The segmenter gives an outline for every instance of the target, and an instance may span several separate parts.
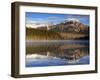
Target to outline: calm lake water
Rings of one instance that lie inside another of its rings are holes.
[[[46,41],[42,41],[42,40],[40,41],[27,41],[26,44],[26,67],[35,67],[50,66],[56,66],[71,65],[79,65],[77,64],[82,65],[89,64],[89,42],[85,40],[57,40],[59,41],[55,40],[49,41],[50,40]]]

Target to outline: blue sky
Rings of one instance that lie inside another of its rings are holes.
[[[51,13],[38,13],[30,12],[26,12],[25,19],[26,17],[26,23],[40,23],[40,24],[42,23],[46,23],[50,22],[56,24],[57,24],[66,20],[69,18],[73,18],[77,19],[82,23],[88,25],[90,24],[90,16],[88,15],[82,15],[68,14],[57,14],[53,13],[55,14]]]

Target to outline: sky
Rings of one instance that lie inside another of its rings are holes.
[[[62,14],[48,13],[38,13],[30,12],[26,12],[25,15],[26,23],[31,23],[38,24],[36,23],[40,24],[49,23],[58,24],[68,19],[74,18],[79,20],[80,22],[86,25],[89,25],[90,23],[90,16],[88,15],[83,15],[69,14]]]

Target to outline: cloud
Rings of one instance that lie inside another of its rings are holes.
[[[50,19],[54,20],[59,19],[59,17],[51,16],[46,19],[49,19],[52,20]]]
[[[69,15],[69,17],[75,17],[80,18],[85,17],[85,18],[89,16],[90,15],[82,15],[72,14],[74,15]]]
[[[26,23],[35,23],[33,24],[40,23],[44,23],[44,19],[40,18],[27,18],[26,21]]]
[[[65,20],[65,18],[61,17],[53,16],[51,16],[47,18],[47,22],[52,22],[53,24],[57,24]]]
[[[26,23],[37,23],[37,21],[30,20],[26,20]]]

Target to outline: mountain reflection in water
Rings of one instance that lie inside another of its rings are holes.
[[[65,40],[67,41],[45,41],[47,42],[43,41],[40,41],[26,42],[26,67],[34,67],[49,66],[56,66],[69,65],[84,64],[89,64],[89,42],[87,41],[71,41],[67,40],[69,41]]]

